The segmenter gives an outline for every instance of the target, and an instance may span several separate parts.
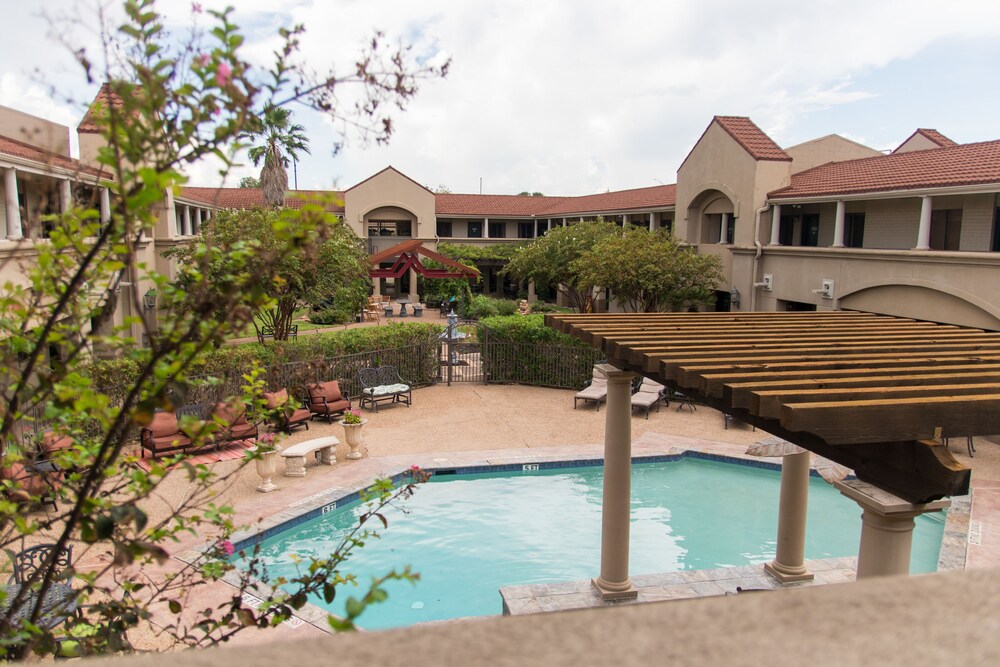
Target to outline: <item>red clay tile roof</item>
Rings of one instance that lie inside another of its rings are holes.
[[[792,161],[791,157],[767,135],[747,117],[725,116],[715,116],[713,120],[728,133],[756,160]]]
[[[590,195],[571,197],[561,197],[502,195],[436,194],[436,214],[443,215],[534,217],[559,216],[584,213],[598,213],[672,207],[676,201],[676,186],[672,184]]]
[[[769,193],[768,198],[774,200],[831,195],[935,188],[984,184],[1000,184],[1000,140],[893,154],[827,164],[793,175],[789,186]]]
[[[264,207],[264,203],[262,190],[255,188],[223,188],[201,187],[182,187],[179,194],[181,197],[223,209],[247,209]],[[343,214],[344,210],[342,193],[333,191],[299,190],[286,193],[285,205],[290,208],[299,208],[307,202],[323,203],[324,198],[334,197],[335,201],[325,203],[325,209],[331,212]]]
[[[923,128],[918,128],[892,152],[895,153],[917,135],[921,135],[938,146],[943,147],[956,146],[958,144],[935,129]]]
[[[110,176],[97,169],[85,165],[75,159],[60,154],[47,151],[9,137],[0,136],[0,155],[6,155],[36,162],[41,165],[56,167],[76,173],[84,173],[97,177],[109,178]]]
[[[87,133],[99,133],[102,127],[98,121],[99,117],[104,115],[107,108],[120,108],[123,103],[121,97],[111,89],[109,82],[104,82],[77,128],[78,132]]]

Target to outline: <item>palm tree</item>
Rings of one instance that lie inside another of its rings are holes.
[[[297,159],[299,152],[309,153],[308,139],[305,135],[305,129],[302,125],[290,123],[291,111],[282,107],[266,106],[255,130],[244,133],[243,138],[252,141],[262,140],[261,144],[250,148],[248,154],[255,167],[263,163],[260,179],[265,204],[272,206],[284,206],[284,194],[288,188],[288,178],[286,168],[289,163],[289,158]]]

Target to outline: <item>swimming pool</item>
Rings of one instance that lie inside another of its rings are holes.
[[[406,503],[408,514],[393,510],[380,540],[370,540],[346,566],[365,586],[371,577],[410,565],[422,578],[415,586],[405,582],[388,583],[389,601],[369,608],[359,621],[363,628],[389,628],[427,621],[500,613],[501,603],[498,591],[502,586],[587,579],[599,573],[602,490],[602,467],[588,466],[519,472],[436,475]],[[780,471],[685,456],[676,461],[634,464],[632,478],[630,573],[643,574],[763,563],[774,559]],[[856,556],[861,528],[859,507],[821,479],[810,478],[806,559]],[[262,541],[260,554],[271,577],[294,575],[294,557],[326,556],[336,547],[343,532],[354,526],[357,501]],[[944,527],[944,512],[917,517],[911,573],[935,571]],[[313,603],[339,615],[348,596],[362,594],[360,588],[341,590],[332,606],[313,599]]]

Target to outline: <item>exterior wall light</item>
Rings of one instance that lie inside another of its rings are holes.
[[[730,304],[732,309],[738,310],[740,307],[740,293],[735,286],[730,290]]]
[[[150,289],[143,295],[143,304],[145,309],[151,311],[156,309],[157,299],[157,294],[155,289]]]

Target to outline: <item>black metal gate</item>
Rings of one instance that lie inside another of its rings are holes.
[[[440,364],[439,381],[445,382],[450,386],[452,382],[485,382],[482,360],[482,349],[484,342],[477,339],[477,322],[473,320],[459,320],[455,319],[448,327],[439,339],[439,356]]]

